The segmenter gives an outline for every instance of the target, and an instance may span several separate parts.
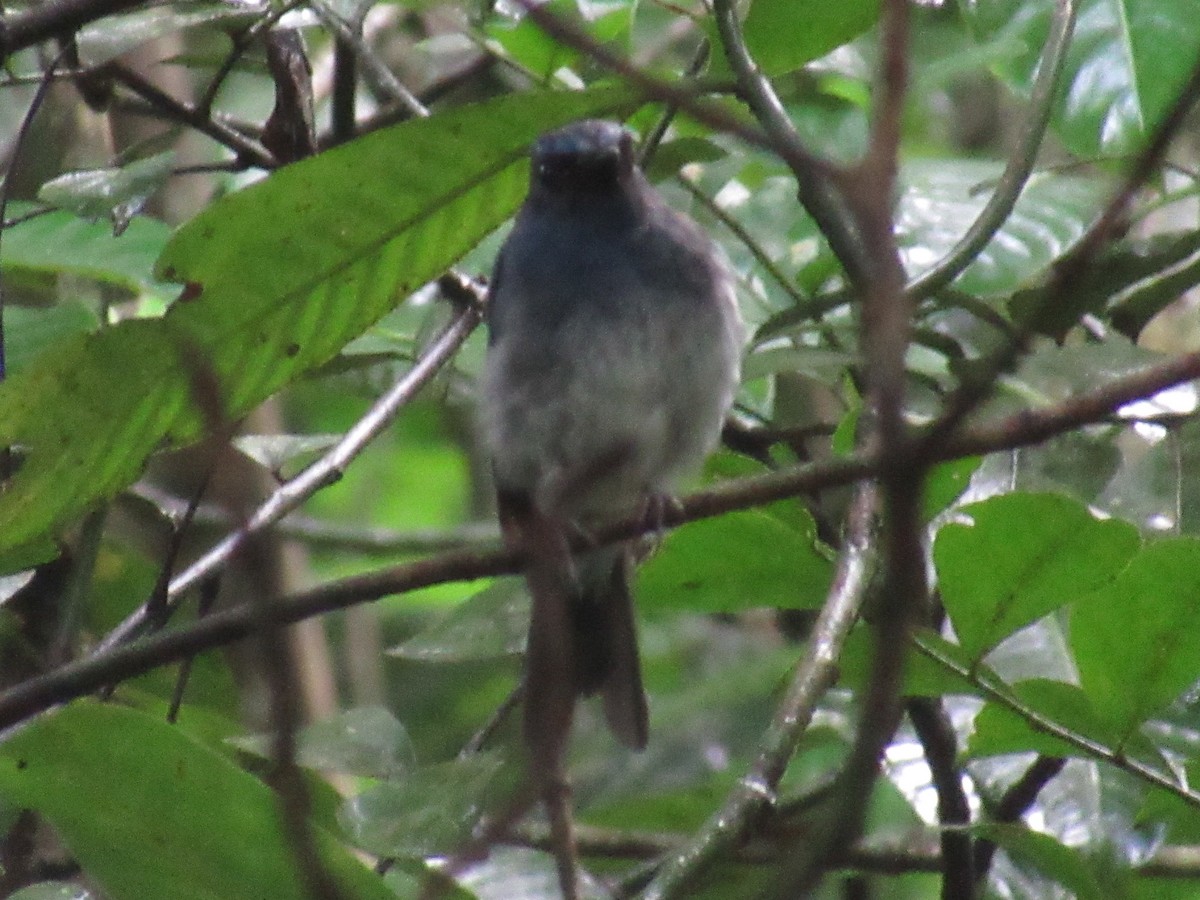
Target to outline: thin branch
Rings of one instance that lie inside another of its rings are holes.
[[[714,14],[723,50],[747,103],[772,143],[770,148],[786,162],[796,178],[801,202],[817,223],[853,283],[860,284],[871,267],[869,248],[864,245],[845,201],[836,188],[832,166],[809,151],[799,136],[769,81],[759,69],[747,50],[733,0],[714,0]]]
[[[938,797],[938,817],[943,868],[941,894],[942,900],[970,900],[975,894],[975,858],[972,836],[966,828],[970,823],[970,805],[962,783],[963,774],[957,763],[958,750],[956,734],[940,700],[928,697],[915,697],[908,701],[908,715],[922,747]]]
[[[1033,170],[1051,115],[1076,18],[1077,0],[1056,0],[1047,38],[1031,94],[1029,109],[1016,145],[984,208],[956,244],[935,265],[912,281],[907,288],[908,295],[917,300],[933,294],[950,285],[970,264],[991,240],[1010,215]]]
[[[230,149],[244,162],[266,169],[274,169],[278,162],[261,144],[214,118],[204,111],[190,106],[174,98],[147,80],[138,73],[121,64],[113,63],[105,68],[122,84],[170,119],[190,126]]]
[[[674,851],[643,895],[646,900],[685,896],[689,886],[721,854],[734,847],[767,809],[774,805],[778,785],[802,735],[808,728],[818,703],[838,677],[838,662],[846,639],[857,617],[873,571],[875,550],[872,535],[877,493],[872,485],[866,483],[858,490],[848,517],[848,532],[829,595],[813,628],[788,689],[765,734],[755,764],[730,793],[722,807],[683,848]]]
[[[26,681],[0,693],[0,729],[10,727],[49,708],[194,653],[231,643],[248,635],[253,624],[248,607],[241,605],[214,613],[205,619],[127,645],[109,648],[90,657]],[[938,446],[936,461],[1036,444],[1057,433],[1106,419],[1124,405],[1200,376],[1200,352],[1182,355],[1042,410],[1025,411],[965,432],[960,439]],[[273,607],[273,615],[282,623],[292,623],[359,603],[451,581],[465,581],[518,572],[522,561],[516,554],[499,548],[491,550],[461,550],[332,582],[291,596]],[[728,481],[691,495],[662,513],[663,528],[875,477],[879,463],[871,452],[861,451],[855,454],[758,476]],[[588,549],[643,534],[646,524],[642,514],[594,530],[586,542]]]
[[[339,480],[348,464],[380,433],[387,427],[398,413],[457,350],[481,319],[481,305],[471,304],[463,307],[413,366],[347,433],[342,440],[319,460],[273,493],[247,518],[244,525],[223,539],[173,580],[168,589],[168,607],[175,608],[186,592],[226,564],[231,556],[252,536],[262,532],[300,505],[315,493]],[[103,652],[139,633],[150,623],[146,608],[142,607],[129,616],[100,643],[97,652]]]
[[[195,107],[198,112],[206,116],[211,115],[212,108],[220,89],[238,61],[253,42],[265,31],[271,28],[288,13],[304,4],[305,0],[290,0],[276,8],[244,30],[233,41],[233,47],[210,79]]]
[[[1163,789],[1193,806],[1200,806],[1200,793],[1144,763],[1129,757],[1121,750],[1111,748],[1097,741],[1071,730],[1026,704],[1013,693],[1008,685],[981,669],[975,671],[947,655],[934,645],[918,636],[914,638],[917,649],[927,657],[974,686],[988,698],[1022,718],[1032,727],[1043,734],[1060,740],[1087,756],[1107,763],[1150,784]]]
[[[864,873],[886,875],[940,872],[943,864],[935,844],[919,841],[909,840],[865,843],[849,849],[840,862],[845,868]],[[581,825],[578,834],[580,851],[588,857],[626,861],[648,860],[677,851],[687,839],[686,835],[653,831],[620,830]],[[1169,878],[1194,880],[1200,877],[1200,845],[1177,845],[1159,847],[1150,859],[1131,868],[1136,875],[1147,878]],[[765,841],[757,841],[741,849],[736,856],[737,861],[752,864],[777,864],[781,853],[778,843],[768,834]],[[511,832],[505,843],[538,849],[548,848],[548,837],[544,829],[522,827]]]
[[[758,265],[790,298],[796,309],[808,309],[811,299],[804,296],[789,277],[776,264],[757,241],[738,220],[723,209],[691,180],[680,173],[676,180],[691,196],[716,218],[748,249]]]
[[[326,27],[334,33],[336,40],[349,47],[353,48],[361,65],[395,101],[418,117],[428,117],[429,111],[364,42],[361,35],[352,28],[323,0],[314,0],[309,6]]]
[[[868,418],[864,420],[866,446],[877,448],[881,465],[879,484],[881,499],[881,576],[874,592],[879,601],[873,608],[871,669],[865,690],[860,693],[857,735],[838,781],[837,801],[815,834],[798,846],[793,860],[784,868],[777,891],[780,897],[808,897],[845,850],[859,841],[883,754],[902,718],[901,692],[908,642],[927,597],[921,502],[928,462],[914,454],[905,414],[907,374],[905,364],[911,333],[911,304],[904,292],[904,272],[894,234],[891,204],[897,173],[903,103],[907,85],[909,24],[907,0],[886,0],[881,11],[881,57],[868,151],[842,189],[871,260],[862,284],[861,341],[865,353]]]
[[[417,530],[406,530],[350,524],[322,519],[293,512],[267,527],[278,536],[304,541],[312,546],[381,555],[431,553],[466,547],[478,547],[495,542],[500,537],[496,523],[489,521],[473,522],[454,528]],[[150,503],[175,523],[185,515],[188,505],[186,501],[151,484],[140,483],[131,487],[127,494]],[[201,504],[195,509],[194,520],[196,525],[229,529],[237,524],[226,510],[210,504]]]

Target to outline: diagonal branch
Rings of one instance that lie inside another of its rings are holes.
[[[659,900],[681,896],[700,874],[721,855],[735,846],[774,803],[781,778],[822,697],[836,681],[842,649],[862,605],[875,564],[875,549],[872,531],[877,502],[876,489],[868,482],[860,487],[849,514],[848,533],[830,591],[805,647],[783,700],[778,707],[760,747],[758,758],[749,772],[741,778],[722,806],[687,845],[672,854],[644,894],[644,900]]]
[[[0,729],[5,729],[59,704],[190,655],[247,637],[255,622],[252,611],[244,604],[221,611],[196,622],[126,645],[113,647],[24,682],[0,694]],[[1022,412],[965,432],[960,439],[937,447],[938,461],[1036,444],[1055,434],[1107,419],[1123,406],[1180,383],[1200,377],[1200,351],[1181,355],[1053,406]],[[328,583],[271,604],[274,620],[287,624],[382,597],[451,581],[472,580],[517,572],[522,561],[515,554],[501,549],[486,550],[464,549]],[[874,455],[863,452],[773,473],[729,481],[686,497],[677,508],[665,509],[662,524],[667,527],[875,477],[879,467]],[[589,547],[625,540],[644,532],[644,515],[596,529],[589,538]]]
[[[338,481],[347,466],[377,436],[389,425],[398,413],[453,355],[480,321],[482,310],[481,302],[472,302],[462,306],[457,314],[414,365],[355,425],[328,453],[292,480],[281,486],[247,517],[243,526],[225,537],[172,581],[168,589],[166,604],[168,612],[178,606],[186,592],[222,567],[250,538],[272,526],[319,490]],[[101,653],[134,637],[151,624],[151,610],[143,605],[106,636],[96,651]]]

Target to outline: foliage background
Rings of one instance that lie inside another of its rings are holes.
[[[495,549],[486,471],[474,437],[474,382],[482,357],[477,287],[525,190],[525,149],[536,134],[584,115],[625,116],[644,137],[670,123],[647,168],[670,202],[698,218],[725,247],[740,277],[739,301],[753,333],[735,419],[684,517],[638,577],[642,646],[652,703],[652,745],[638,756],[617,746],[585,706],[570,759],[583,855],[599,896],[791,896],[806,864],[818,897],[1200,897],[1197,685],[1200,681],[1200,469],[1195,461],[1197,217],[1193,124],[1196,0],[973,0],[912,4],[897,184],[863,180],[888,216],[913,297],[904,379],[909,424],[938,422],[962,385],[986,385],[986,402],[907,472],[922,504],[907,526],[885,502],[862,515],[850,483],[881,468],[866,447],[876,357],[831,242],[797,199],[797,174],[837,186],[836,174],[712,126],[744,111],[748,80],[727,62],[717,6],[558,0],[547,5],[593,43],[545,31],[516,3],[387,4],[93,4],[63,39],[38,41],[26,24],[56,4],[7,12],[0,117],[7,167],[3,242],[5,383],[0,387],[0,442],[9,447],[0,499],[0,724],[0,889],[16,897],[417,897],[439,860],[462,852],[482,817],[510,826],[445,888],[455,897],[557,896],[538,816],[513,824],[502,813],[522,775],[516,729],[508,718],[479,734],[518,680],[526,603],[511,559]],[[880,67],[898,43],[871,1],[754,0],[744,12],[743,40],[809,152],[847,167],[879,145]],[[916,601],[889,594],[896,527],[926,542],[932,580]],[[873,735],[887,746],[879,779],[838,780]],[[174,611],[163,633],[124,650],[148,601]],[[816,617],[849,594],[866,614],[846,635]],[[672,85],[714,98],[714,106],[664,116]],[[257,508],[301,507],[278,527],[244,538]],[[908,655],[904,681],[879,681],[881,645]],[[861,699],[878,687],[908,713],[899,728]],[[395,423],[386,426],[375,400],[410,377]],[[383,430],[361,453],[345,454],[339,436],[369,425]],[[820,702],[783,729],[798,691]],[[816,673],[803,665],[823,639],[834,657]],[[412,374],[436,352],[448,359],[419,384]],[[304,59],[312,63],[313,118],[306,120]],[[959,242],[987,214],[978,247]],[[861,829],[852,812],[859,787],[867,806]],[[1148,171],[1121,195],[1139,160]]]

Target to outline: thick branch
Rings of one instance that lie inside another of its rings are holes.
[[[0,65],[4,64],[12,54],[51,38],[68,35],[87,23],[141,4],[142,0],[54,0],[40,3],[21,13],[9,15],[0,20]]]
[[[231,643],[248,635],[253,622],[251,610],[243,604],[131,645],[111,648],[86,660],[70,664],[0,693],[0,728],[6,728],[61,703],[198,652]],[[1187,380],[1200,378],[1200,352],[1185,354],[1054,406],[1020,413],[964,433],[959,440],[939,446],[935,459],[944,460],[1036,444],[1055,434],[1108,418],[1122,406]],[[370,600],[451,581],[466,581],[516,572],[521,562],[515,554],[498,549],[489,551],[463,550],[344,579],[297,594],[271,606],[276,622],[291,623]],[[878,463],[870,453],[862,453],[749,478],[729,481],[686,497],[677,508],[664,509],[663,528],[699,519],[847,484],[874,476]],[[645,529],[644,515],[637,515],[595,530],[589,540],[604,544],[636,536]]]

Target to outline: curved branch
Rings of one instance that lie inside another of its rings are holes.
[[[1010,157],[1003,172],[985,206],[956,244],[934,266],[917,277],[908,285],[907,291],[911,298],[918,300],[945,288],[963,272],[991,240],[1011,214],[1032,171],[1049,122],[1077,13],[1077,0],[1056,0],[1055,10],[1031,95],[1029,112],[1023,124],[1019,140]]]
[[[144,0],[53,0],[37,4],[19,14],[11,14],[0,19],[0,66],[14,53],[54,37],[70,34],[84,25],[101,18],[141,4]]]

